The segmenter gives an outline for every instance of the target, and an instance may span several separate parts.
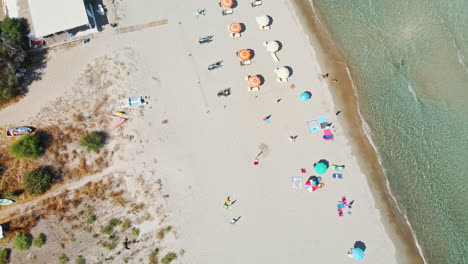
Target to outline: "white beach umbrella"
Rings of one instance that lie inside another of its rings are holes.
[[[279,50],[279,43],[276,41],[268,41],[266,44],[266,48],[268,52],[275,52]]]
[[[270,22],[270,20],[268,16],[264,15],[262,16],[260,16],[256,17],[256,22],[257,22],[259,26],[264,27],[268,26]]]
[[[275,72],[279,78],[285,79],[289,77],[290,73],[288,69],[285,67],[279,67],[281,68],[277,68],[276,67]]]

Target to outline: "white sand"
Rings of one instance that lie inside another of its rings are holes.
[[[164,191],[169,194],[170,221],[178,232],[178,239],[167,247],[177,249],[185,248],[186,253],[179,263],[303,263],[310,261],[321,263],[355,263],[346,253],[358,239],[367,244],[365,263],[396,263],[394,246],[385,231],[364,175],[360,169],[334,113],[339,109],[334,106],[326,83],[321,80],[316,57],[294,16],[284,1],[266,1],[262,7],[251,8],[248,1],[241,1],[231,16],[221,16],[221,10],[216,1],[156,1],[142,0],[125,2],[129,12],[119,22],[124,25],[168,18],[170,24],[121,35],[110,35],[61,54],[49,61],[43,80],[35,83],[27,97],[19,103],[0,112],[2,125],[33,115],[54,98],[63,95],[85,64],[100,54],[109,54],[130,47],[134,52],[139,73],[128,96],[148,95],[152,98],[141,119],[133,119],[125,125],[125,133],[135,135],[135,141],[143,142],[144,148],[137,148],[138,144],[126,146],[125,161],[114,161],[120,170],[127,165],[128,177],[137,177],[131,173],[136,168],[146,168],[146,179],[162,178]],[[343,180],[332,179],[330,170],[323,176],[325,187],[313,193],[291,188],[291,176],[313,176],[313,164],[323,158],[334,164],[346,164]],[[337,128],[334,142],[325,142],[320,133],[312,134],[308,132],[305,121],[326,115]],[[282,41],[283,49],[277,54],[282,61],[276,65],[262,46],[262,41],[275,40]],[[244,75],[259,73],[267,80],[259,92],[248,92]],[[288,84],[278,84],[273,68],[285,65],[295,70]],[[232,22],[243,22],[247,28],[241,39],[229,39],[226,26]],[[344,195],[350,200],[355,200],[351,215],[337,216],[336,203]],[[243,48],[249,48],[255,51],[252,65],[240,67],[235,52]],[[260,31],[255,22],[255,15],[269,14],[274,19],[271,31]],[[260,166],[252,166],[260,144],[266,144],[269,150],[260,160]],[[209,63],[223,59],[223,68],[210,72],[206,69]],[[213,33],[214,42],[199,46],[198,37]],[[231,86],[232,95],[227,98],[217,98],[217,91]],[[312,91],[313,97],[309,102],[301,102],[298,95],[306,90]],[[237,202],[227,211],[222,205],[227,195]],[[196,18],[195,8],[207,8],[207,15]],[[237,216],[242,216],[237,225],[230,225],[228,221]],[[271,114],[271,125],[263,124],[262,118]],[[298,135],[297,143],[291,144],[287,138],[291,135]],[[309,174],[299,174],[302,167],[309,169]],[[138,185],[128,187],[138,194]],[[283,99],[279,104],[273,103],[278,97]],[[291,83],[295,83],[296,89],[288,88]],[[160,124],[166,118],[169,124]]]

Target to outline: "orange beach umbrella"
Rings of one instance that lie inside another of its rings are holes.
[[[234,3],[233,0],[221,0],[221,3],[222,7],[229,8],[231,8],[232,7]]]
[[[252,56],[251,51],[248,49],[243,49],[238,52],[238,58],[243,61],[245,61],[249,60]]]
[[[261,84],[261,79],[256,75],[252,76],[251,75],[248,79],[248,83],[250,87],[259,87]]]
[[[233,33],[240,33],[242,29],[242,27],[240,23],[231,23],[228,27],[229,31]]]

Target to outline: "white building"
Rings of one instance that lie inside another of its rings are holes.
[[[28,0],[34,35],[36,37],[43,37],[67,30],[83,27],[91,28],[90,19],[93,19],[93,12],[91,12],[86,8],[83,0]]]

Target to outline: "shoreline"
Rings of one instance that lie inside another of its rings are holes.
[[[339,110],[343,112],[346,137],[350,140],[352,149],[359,163],[368,176],[367,181],[373,196],[376,209],[380,212],[384,229],[390,237],[397,252],[405,252],[396,256],[399,263],[425,263],[424,256],[409,222],[404,214],[399,210],[397,202],[392,195],[376,149],[370,137],[369,131],[366,131],[366,123],[358,110],[359,99],[351,75],[352,70],[346,65],[338,47],[334,43],[326,27],[320,20],[320,16],[308,1],[296,0],[290,2],[293,10],[302,27],[313,49],[317,51],[318,62],[321,68],[328,68],[327,72],[340,81],[336,84],[328,86],[334,96],[333,100],[336,106],[341,105]]]

